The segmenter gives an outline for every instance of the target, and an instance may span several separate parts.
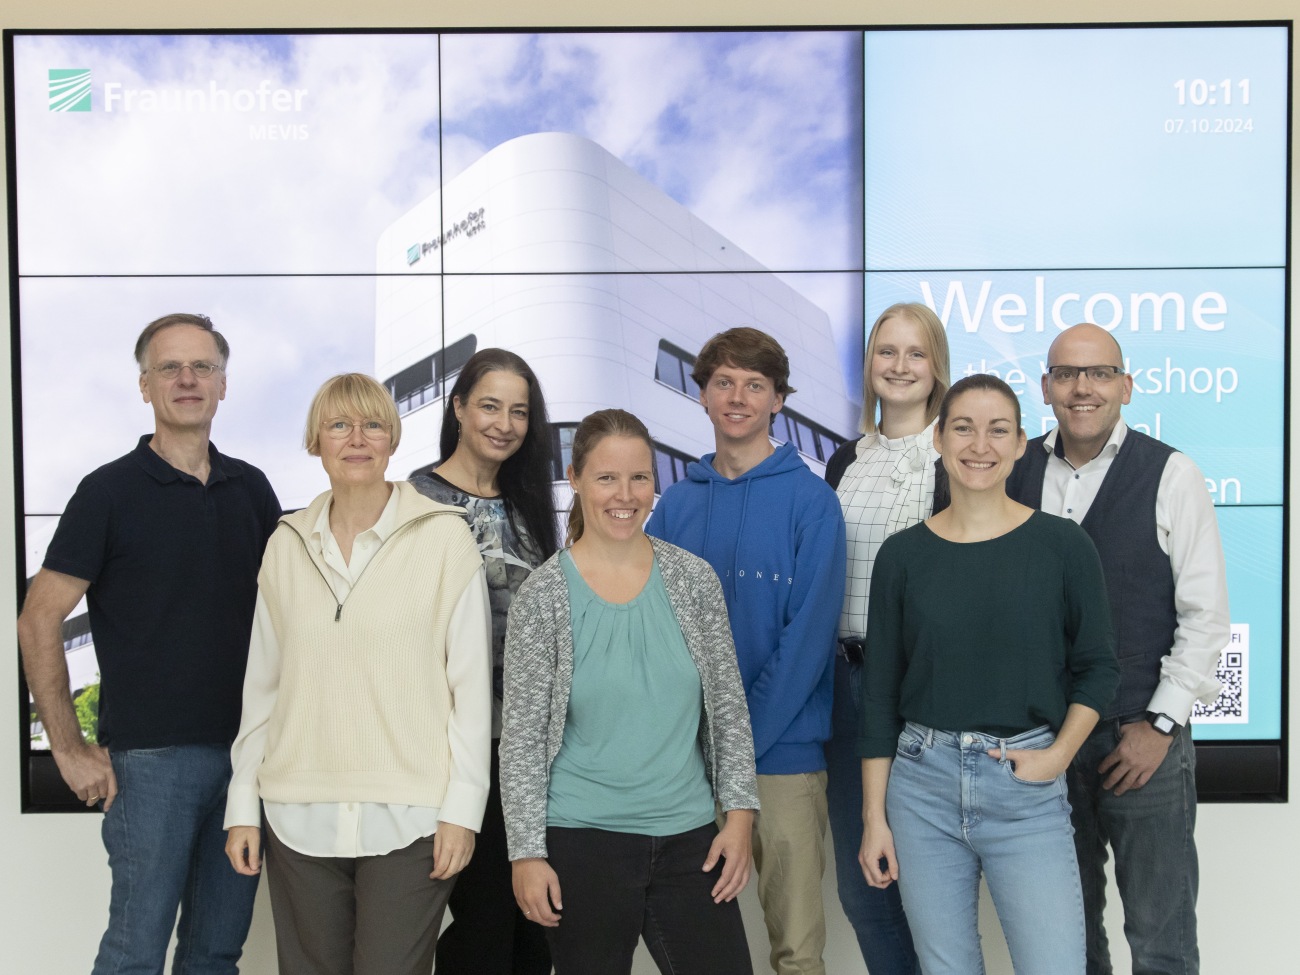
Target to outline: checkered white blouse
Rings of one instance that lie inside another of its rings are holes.
[[[846,524],[847,542],[847,579],[839,633],[841,638],[865,636],[871,573],[879,547],[888,536],[921,521],[929,515],[933,504],[936,452],[933,445],[933,423],[920,432],[903,438],[889,439],[878,433],[865,435],[858,443],[855,458],[845,471],[837,490]]]

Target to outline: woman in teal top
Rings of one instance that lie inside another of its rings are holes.
[[[871,582],[859,752],[864,759],[864,831],[860,860],[869,884],[882,888],[897,880],[925,975],[962,975],[983,970],[978,931],[978,879],[984,873],[1018,974],[1081,975],[1085,971],[1083,910],[1064,773],[1114,692],[1119,677],[1100,562],[1089,537],[1075,523],[1027,508],[1006,497],[1005,481],[1026,447],[1017,398],[1005,382],[980,374],[956,382],[942,401],[934,438],[950,481],[951,505],[926,521],[887,538],[879,550]]]
[[[626,604],[603,600],[583,578],[568,550],[559,555],[569,596],[574,648],[574,673],[564,739],[550,770],[547,826],[608,829],[657,835],[680,833],[714,821],[714,804],[697,735],[704,701],[700,679],[670,605],[659,569],[653,562],[645,587]],[[625,687],[638,690],[633,698],[615,693]]]
[[[654,498],[653,445],[643,423],[622,410],[604,410],[587,417],[576,430],[569,476],[574,493],[567,547],[526,579],[510,609],[505,656],[501,783],[516,898],[524,915],[546,928],[557,975],[615,975],[630,973],[635,946],[642,935],[661,971],[684,975],[739,975],[753,972],[736,896],[749,880],[751,827],[757,804],[752,737],[720,584],[706,562],[642,532]],[[726,815],[721,831],[715,824],[715,802]]]

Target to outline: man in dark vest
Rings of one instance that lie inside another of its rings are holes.
[[[1195,700],[1212,701],[1217,693],[1216,663],[1229,638],[1226,572],[1213,506],[1200,471],[1190,459],[1165,444],[1126,426],[1120,415],[1134,388],[1117,341],[1100,326],[1084,323],[1063,331],[1051,345],[1041,389],[1059,424],[1056,429],[1030,443],[1007,484],[1008,493],[1020,502],[1078,522],[1095,542],[1105,570],[1122,679],[1114,701],[1072,763],[1068,777],[1087,924],[1087,973],[1109,975],[1112,971],[1103,919],[1107,844],[1112,848],[1134,975],[1199,973],[1195,910],[1199,872],[1193,835],[1196,803],[1195,762],[1189,720]]]

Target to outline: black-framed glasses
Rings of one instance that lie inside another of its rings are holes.
[[[1090,382],[1099,385],[1108,384],[1119,376],[1125,374],[1123,368],[1109,365],[1089,365],[1085,366],[1067,365],[1055,365],[1048,367],[1048,372],[1054,384],[1067,385],[1075,383],[1081,375],[1086,375]]]
[[[187,363],[176,361],[167,361],[151,367],[153,371],[165,380],[172,380],[178,377],[184,369],[189,368],[194,376],[199,379],[207,379],[217,372],[221,371],[221,366],[203,359]]]
[[[331,440],[342,440],[347,438],[352,434],[353,430],[359,428],[364,438],[370,441],[380,441],[386,439],[390,436],[388,425],[383,421],[377,419],[369,418],[358,420],[342,417],[335,417],[322,422],[323,433]]]

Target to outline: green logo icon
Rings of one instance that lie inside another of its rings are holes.
[[[406,257],[408,266],[413,264],[420,260],[422,252],[420,243],[408,247]]]
[[[89,69],[48,69],[49,93],[49,110],[55,112],[90,112],[92,107],[92,90],[91,73]]]

